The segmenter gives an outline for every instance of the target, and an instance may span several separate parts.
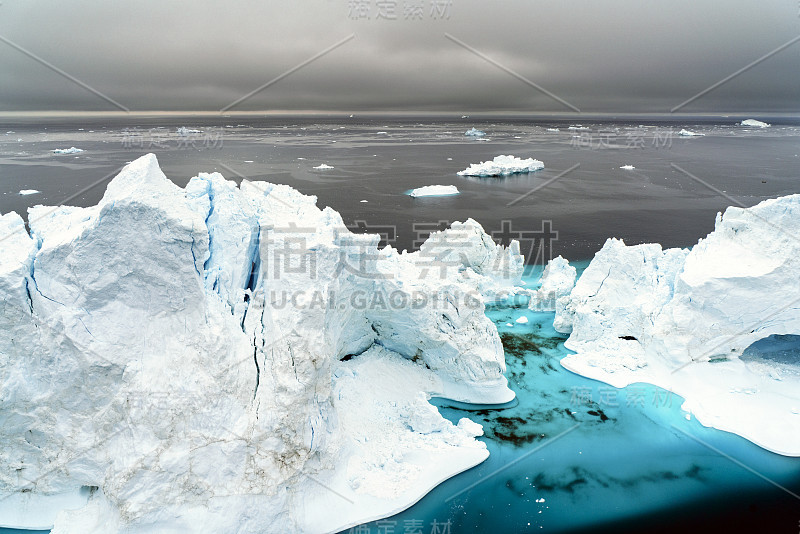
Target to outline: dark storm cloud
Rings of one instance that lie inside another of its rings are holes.
[[[797,0],[711,2],[618,0],[525,0],[379,1],[321,0],[254,2],[164,1],[55,3],[39,1],[5,0],[0,6],[0,34],[131,110],[218,110],[354,33],[353,39],[231,109],[235,111],[264,110],[400,111],[404,110],[570,112],[569,108],[447,38],[446,33],[585,112],[665,112],[800,34]],[[800,41],[684,107],[684,112],[757,111],[797,112],[800,87]],[[112,105],[4,43],[0,43],[0,110],[116,110]],[[422,11],[408,11],[414,5],[422,5]]]

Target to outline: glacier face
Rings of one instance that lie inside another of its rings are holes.
[[[152,154],[128,164],[111,183],[97,207],[34,207],[29,212],[30,234],[17,213],[0,216],[0,293],[0,435],[0,511],[24,500],[33,517],[59,502],[73,503],[53,517],[54,533],[185,531],[328,532],[398,512],[443,480],[484,460],[488,454],[470,420],[452,426],[426,401],[432,394],[477,403],[507,402],[515,397],[504,376],[504,353],[494,325],[484,314],[484,298],[518,285],[524,264],[517,244],[500,248],[472,219],[431,236],[418,253],[378,249],[379,236],[351,234],[338,213],[287,186],[245,181],[238,187],[218,174],[199,174],[182,190],[165,177]],[[85,506],[75,508],[76,495],[84,495]]]
[[[657,244],[627,246],[619,240],[609,239],[580,277],[569,295],[557,300],[554,328],[571,335],[565,345],[576,353],[561,360],[563,365],[574,372],[620,387],[636,382],[650,382],[685,397],[684,409],[694,414],[701,423],[738,434],[765,448],[784,455],[800,456],[800,360],[793,365],[777,366],[765,361],[742,360],[740,356],[751,344],[768,336],[800,333],[800,307],[796,281],[800,266],[800,194],[765,201],[748,209],[731,207],[717,217],[715,230],[690,250],[663,249]]]

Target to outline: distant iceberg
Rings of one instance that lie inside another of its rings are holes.
[[[502,176],[518,173],[527,173],[537,171],[544,168],[544,163],[533,158],[523,159],[510,155],[500,155],[489,161],[482,162],[478,164],[472,164],[466,169],[457,173],[459,176],[477,176],[481,177]]]
[[[179,127],[176,132],[178,135],[185,136],[193,134],[203,133],[202,132],[201,130],[194,129],[190,129],[186,127]]]
[[[74,147],[70,147],[72,148],[62,149],[56,149],[52,150],[53,153],[58,154],[74,154],[79,153],[84,151],[85,150]]]
[[[334,169],[334,167],[324,163],[317,166],[313,167],[313,169],[320,170],[325,170]]]
[[[739,124],[742,126],[750,127],[765,128],[770,127],[770,124],[758,120],[752,119],[746,119]]]
[[[800,355],[796,354],[783,363],[767,357],[750,357],[748,347],[788,334],[800,334],[800,314],[796,293],[780,288],[794,288],[800,268],[800,245],[795,237],[800,233],[800,194],[765,201],[751,208],[730,207],[716,218],[715,230],[691,249],[663,249],[658,243],[629,246],[619,239],[609,239],[587,267],[569,294],[556,299],[555,329],[571,335],[564,345],[576,353],[563,358],[562,365],[571,371],[621,388],[637,382],[653,383],[686,399],[682,407],[704,425],[738,434],[767,449],[783,455],[800,456]]]
[[[470,130],[466,131],[464,135],[467,136],[478,137],[482,137],[486,135],[486,133],[473,127]]]
[[[635,166],[627,164],[622,166],[621,165],[620,169],[627,170],[635,170]]]
[[[445,196],[456,195],[460,193],[456,186],[450,185],[431,185],[413,189],[408,195],[414,197],[437,196]]]
[[[688,137],[699,136],[705,136],[705,134],[695,132],[685,129],[681,129],[679,133],[677,134],[680,136]]]
[[[18,194],[24,196],[26,196],[40,193],[40,191],[39,190],[29,189],[23,189],[25,190],[20,190]]]

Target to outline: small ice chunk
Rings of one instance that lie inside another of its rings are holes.
[[[69,147],[71,148],[63,149],[56,149],[52,150],[53,153],[58,154],[73,154],[82,152],[85,150],[74,147]]]
[[[317,166],[313,167],[313,169],[320,170],[325,170],[334,169],[334,167],[323,163]]]
[[[523,324],[527,324],[528,322],[528,318],[524,316],[523,316],[516,319],[516,323]]]
[[[368,200],[360,200],[361,203],[368,203]]]
[[[705,134],[695,132],[685,129],[681,129],[679,133],[677,134],[680,136],[688,137],[699,136],[705,136]]]
[[[465,431],[473,437],[482,436],[484,433],[482,425],[479,424],[467,418],[461,418],[458,422],[457,427],[460,429]]]
[[[464,135],[468,136],[477,137],[482,137],[486,135],[486,133],[473,127],[470,130],[466,131]]]
[[[23,189],[25,190],[20,190],[18,194],[24,196],[36,194],[40,193],[40,191],[33,189]]]
[[[558,132],[561,130],[558,128],[547,128],[546,131],[553,132]]]
[[[413,189],[408,195],[412,197],[437,196],[445,196],[456,195],[460,193],[455,185],[431,185]]]
[[[763,128],[770,127],[770,124],[760,121],[753,119],[745,119],[740,124],[741,126],[752,127]]]
[[[185,127],[178,127],[176,133],[179,135],[184,136],[192,134],[202,133],[202,131],[201,130],[193,129],[189,129]]]
[[[620,169],[627,170],[633,170],[636,168],[632,165],[627,164],[622,166],[621,165]]]
[[[591,128],[580,125],[575,125],[574,126],[570,126],[569,125],[568,130],[588,130]]]
[[[523,159],[510,155],[500,155],[489,161],[482,162],[478,164],[471,164],[466,170],[456,173],[461,176],[504,176],[516,173],[527,173],[536,171],[544,168],[544,163],[533,158]]]

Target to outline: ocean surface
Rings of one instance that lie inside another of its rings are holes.
[[[525,280],[534,286],[544,260],[560,254],[583,268],[608,237],[623,238],[627,244],[658,242],[667,247],[690,247],[713,229],[715,215],[730,205],[752,206],[764,199],[800,192],[800,123],[775,124],[767,129],[743,128],[733,121],[641,122],[536,121],[457,118],[215,118],[183,118],[4,121],[0,128],[0,212],[19,211],[37,204],[94,205],[102,196],[106,184],[122,165],[145,153],[155,152],[166,175],[180,186],[200,172],[220,172],[227,178],[285,183],[337,210],[353,230],[383,234],[383,241],[400,249],[415,249],[428,233],[456,220],[475,219],[499,240],[518,239],[530,260]],[[504,408],[467,406],[435,399],[443,415],[454,421],[466,416],[484,425],[489,460],[443,483],[409,509],[392,518],[364,525],[352,532],[371,533],[674,532],[704,529],[725,532],[799,532],[800,501],[779,487],[800,494],[800,460],[772,454],[735,435],[703,427],[680,409],[683,399],[644,383],[618,390],[562,369],[565,337],[552,330],[553,314],[498,307],[486,311],[498,326],[505,348],[510,384],[519,398]],[[501,154],[538,158],[546,164],[542,171],[503,178],[461,178],[456,172]],[[423,185],[456,185],[460,195],[412,199],[405,193]],[[487,133],[479,139],[463,135],[472,126]],[[54,154],[53,149],[80,148],[76,154]],[[686,436],[686,432],[715,447],[721,454]],[[681,128],[705,135],[694,137],[679,136]],[[334,169],[313,169],[324,163]],[[515,320],[526,315],[526,325]]]

